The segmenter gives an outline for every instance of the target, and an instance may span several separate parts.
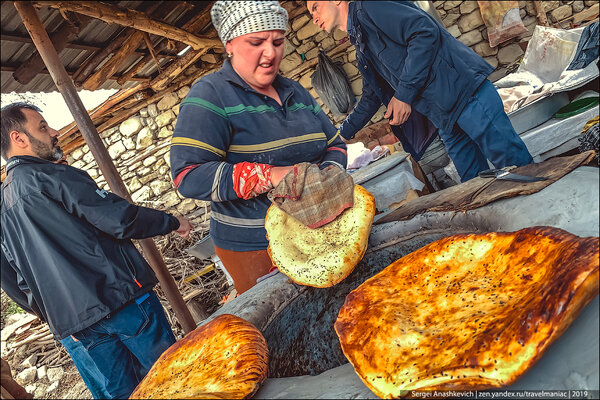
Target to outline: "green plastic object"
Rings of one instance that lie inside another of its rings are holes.
[[[580,99],[574,101],[559,109],[554,116],[554,118],[561,119],[565,119],[583,112],[599,104],[599,97],[588,97]]]

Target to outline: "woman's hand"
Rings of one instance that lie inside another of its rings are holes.
[[[285,166],[283,167],[273,167],[271,170],[271,175],[270,180],[274,187],[278,185],[280,182],[290,170],[292,170],[293,166]]]

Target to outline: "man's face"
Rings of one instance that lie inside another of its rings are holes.
[[[307,1],[307,7],[313,19],[313,22],[321,29],[331,33],[340,25],[340,20],[341,16],[340,11],[334,2],[330,1]]]
[[[30,150],[36,156],[42,159],[53,162],[60,160],[63,156],[63,152],[58,143],[58,136],[59,132],[49,127],[47,123],[43,118],[41,114],[34,110],[26,109],[21,109],[26,118],[26,121],[23,132],[29,140]]]

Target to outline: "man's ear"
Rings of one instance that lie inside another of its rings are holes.
[[[14,130],[9,133],[10,143],[11,141],[11,146],[15,146],[17,148],[23,149],[27,148],[30,144],[27,135],[26,135],[22,132],[21,132]]]

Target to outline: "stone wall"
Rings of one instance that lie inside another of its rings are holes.
[[[494,67],[496,71],[490,76],[490,80],[494,81],[506,75],[509,67],[519,61],[524,54],[525,45],[533,33],[535,27],[538,23],[536,9],[533,1],[519,1],[520,15],[523,22],[528,31],[517,37],[504,42],[493,48],[489,46],[487,30],[480,13],[477,1],[434,1],[434,5],[446,28],[453,36],[472,49]],[[574,14],[590,7],[597,2],[592,0],[580,1],[543,1],[549,23],[556,24]],[[560,24],[565,28],[569,27],[568,22]]]
[[[169,145],[178,113],[179,104],[189,90],[188,86],[174,93],[168,94],[157,103],[141,110],[138,114],[116,127],[100,133],[118,170],[135,201],[139,204],[185,215],[192,213],[199,216],[207,211],[207,202],[183,198],[174,189],[170,175],[169,162]],[[484,24],[476,1],[435,1],[434,5],[441,17],[446,28],[451,34],[470,47],[497,69],[490,79],[495,80],[505,75],[511,66],[518,62],[524,53],[519,43],[527,42],[537,24],[536,13],[533,1],[519,1],[521,17],[529,32],[491,48],[487,39],[487,30]],[[311,20],[307,12],[292,19],[289,24],[286,47],[280,69],[284,76],[306,62],[316,58],[320,49],[329,51],[347,40],[347,34],[340,31],[329,34],[319,29]],[[555,23],[596,3],[595,1],[544,1],[549,21]],[[333,57],[334,61],[341,63],[348,76],[354,94],[358,101],[362,87],[362,81],[356,63],[356,54],[353,46],[349,46],[346,50]],[[71,165],[87,170],[102,188],[109,189],[86,145],[73,151],[68,158]],[[336,125],[343,121],[344,116],[333,116],[311,86],[310,77],[315,68],[310,68],[296,78],[314,96]],[[381,122],[386,109],[382,106],[372,119],[371,123]],[[390,131],[379,124],[381,134],[387,135]],[[370,144],[377,144],[377,137],[369,137]]]

